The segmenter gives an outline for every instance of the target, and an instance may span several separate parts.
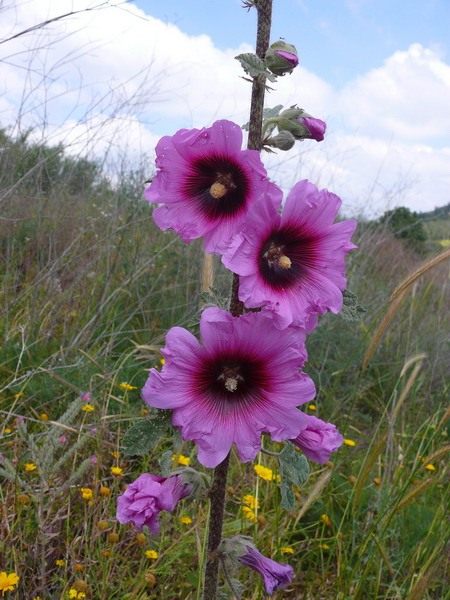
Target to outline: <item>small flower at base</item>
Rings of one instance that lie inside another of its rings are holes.
[[[147,559],[151,560],[155,560],[157,559],[159,555],[157,551],[150,549],[145,551],[145,555]]]
[[[37,465],[33,463],[26,463],[25,462],[24,467],[25,472],[31,473],[36,471],[37,469]]]
[[[122,468],[118,466],[112,466],[110,469],[111,475],[113,475],[115,477],[121,477],[123,474],[123,468]]]
[[[349,447],[355,447],[357,444],[357,442],[352,439],[348,438],[346,438],[343,440],[343,444]]]
[[[277,590],[282,588],[291,582],[294,576],[294,572],[291,566],[274,561],[261,554],[254,545],[250,538],[242,536],[235,536],[232,538],[224,539],[219,548],[220,553],[228,558],[233,562],[245,565],[256,571],[262,576],[265,588],[267,594],[271,594]]]
[[[20,578],[15,572],[8,573],[4,571],[0,571],[0,592],[2,592],[2,597],[6,591],[13,591],[19,582]]]
[[[87,488],[83,487],[81,488],[80,489],[80,493],[83,500],[89,501],[93,499],[93,492],[91,488]]]
[[[189,466],[190,464],[190,458],[181,454],[174,454],[172,457],[172,461],[175,462],[180,465],[185,466]]]
[[[179,522],[184,525],[189,525],[193,523],[192,518],[186,515],[184,515],[179,517]]]
[[[243,496],[242,501],[243,504],[254,510],[256,508],[257,510],[260,506],[258,499],[253,495],[249,494]]]
[[[265,62],[268,69],[274,74],[280,76],[291,73],[298,64],[299,62],[296,49],[294,45],[287,43],[280,39],[279,41],[275,42],[270,46],[265,55]]]
[[[247,506],[243,506],[242,509],[243,516],[249,521],[253,523],[257,523],[258,522],[258,518],[257,518],[255,513],[252,509]]]
[[[279,482],[281,479],[279,475],[273,473],[272,469],[269,468],[262,465],[256,464],[258,465],[254,465],[254,471],[257,476],[264,480],[269,481],[274,481]]]
[[[125,382],[123,382],[119,384],[119,388],[124,391],[130,391],[138,389],[137,386],[134,386],[129,384]]]
[[[152,474],[144,473],[128,486],[124,493],[118,497],[117,510],[117,519],[121,524],[132,523],[136,528],[141,529],[146,525],[154,535],[159,532],[159,513],[163,511],[172,512],[180,500],[190,495],[193,487],[184,481],[183,475],[172,475],[167,478],[158,476]]]
[[[104,485],[100,486],[99,492],[100,496],[105,497],[109,497],[111,494],[111,489],[106,486],[102,486]]]
[[[330,518],[326,513],[322,514],[320,518],[321,521],[325,526],[330,528],[332,526],[332,522]]]
[[[424,468],[429,471],[432,472],[436,471],[436,467],[431,463],[429,463],[425,465]]]
[[[89,403],[85,403],[81,408],[82,411],[86,413],[90,413],[95,411],[95,407],[91,404]]]
[[[282,554],[294,554],[295,552],[293,548],[289,546],[284,546],[280,548],[281,555]]]
[[[39,420],[45,422],[49,420],[49,417],[47,413],[44,412],[39,415]]]

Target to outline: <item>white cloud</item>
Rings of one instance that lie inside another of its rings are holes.
[[[218,49],[208,35],[188,36],[172,24],[159,21],[131,4],[116,6],[120,0],[110,0],[110,8],[80,13],[0,46],[0,98],[0,123],[35,128],[35,133],[53,142],[62,141],[78,152],[88,151],[99,156],[111,151],[121,157],[127,152],[150,154],[159,135],[174,132],[177,128],[209,125],[215,118],[230,118],[240,123],[247,120],[251,86],[242,79],[239,65],[233,58],[237,53],[251,50],[245,46],[224,51]],[[294,151],[265,158],[271,174],[284,188],[289,188],[298,177],[308,177],[342,195],[347,211],[362,208],[369,214],[385,209],[388,205],[405,204],[415,209],[427,210],[448,201],[450,144],[450,66],[434,51],[413,43],[407,50],[397,51],[381,65],[339,89],[335,89],[303,66],[276,84],[277,89],[267,97],[266,105],[297,103],[328,122],[328,137],[320,144],[308,141],[296,146]],[[72,9],[78,10],[98,4],[100,0],[35,0],[15,4],[0,21],[0,40],[48,18]]]

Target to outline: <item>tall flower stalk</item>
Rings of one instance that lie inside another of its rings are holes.
[[[144,197],[154,206],[153,217],[158,228],[174,230],[185,244],[202,237],[205,251],[221,255],[223,264],[234,273],[229,310],[211,306],[201,311],[199,339],[183,327],[173,326],[167,333],[161,370],[152,367],[141,395],[148,407],[171,410],[171,422],[183,439],[196,443],[198,462],[214,471],[209,490],[209,516],[201,568],[204,600],[216,600],[221,563],[226,581],[234,589],[230,573],[243,565],[259,573],[268,595],[290,584],[295,574],[292,567],[262,555],[249,537],[239,535],[227,539],[222,537],[230,453],[234,445],[238,460],[251,463],[260,451],[263,433],[276,442],[285,442],[281,451],[276,453],[280,469],[279,475],[259,464],[268,474],[260,476],[279,483],[281,506],[293,510],[295,497],[291,486],[304,484],[309,470],[306,457],[323,465],[344,440],[334,425],[307,415],[299,407],[315,398],[315,384],[302,369],[307,359],[306,338],[316,326],[321,313],[341,311],[345,286],[345,255],[354,247],[350,239],[356,224],[352,221],[334,222],[340,203],[340,198],[305,181],[296,184],[288,197],[281,215],[282,190],[268,178],[259,152],[271,146],[285,151],[304,139],[322,140],[323,135],[312,135],[306,124],[297,120],[308,114],[295,106],[280,112],[281,106],[264,111],[265,83],[292,72],[298,63],[295,46],[281,40],[270,45],[272,0],[247,0],[243,5],[257,9],[257,33],[256,54],[242,54],[236,57],[252,80],[252,90],[247,149],[242,149],[242,128],[230,121],[220,119],[207,128],[178,131],[161,139],[156,148],[157,172]],[[186,464],[165,476],[143,474],[119,497],[117,519],[158,534],[160,512],[173,513],[178,503],[200,495],[209,481],[207,476]],[[150,449],[165,427],[155,419],[132,427],[126,436],[137,441],[140,452]]]
[[[215,600],[217,595],[219,560],[218,550],[222,536],[227,477],[230,457],[229,453],[222,463],[215,468],[213,482],[210,492],[210,510],[207,553],[207,560],[205,572],[203,600]],[[258,151],[262,149],[262,128],[266,79],[262,76],[253,78],[251,100],[248,140],[248,148]],[[272,13],[272,0],[255,0],[253,4],[257,11],[257,22],[256,55],[263,60],[270,43],[270,37]],[[239,276],[234,273],[233,278],[230,312],[234,317],[243,314],[243,304],[239,299]]]

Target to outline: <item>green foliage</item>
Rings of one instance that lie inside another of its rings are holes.
[[[279,462],[279,468],[281,479],[280,487],[281,497],[281,506],[288,510],[292,510],[295,505],[295,497],[291,486],[300,486],[306,482],[310,471],[308,462],[305,456],[298,451],[292,444],[288,442],[284,446],[278,458]]]
[[[363,318],[363,316],[367,311],[367,309],[359,304],[357,296],[352,292],[346,288],[343,293],[343,307],[340,315],[344,320],[352,322],[359,321]]]
[[[414,249],[418,251],[422,250],[424,242],[428,239],[424,226],[417,213],[405,207],[399,207],[392,210],[386,211],[380,219],[380,224],[386,225],[392,232],[396,238],[404,240]]]
[[[136,422],[129,428],[124,436],[122,444],[123,446],[123,451],[126,456],[141,456],[147,454],[154,449],[163,435],[168,432],[170,423],[166,415],[160,411],[157,416],[152,419],[144,419]]]

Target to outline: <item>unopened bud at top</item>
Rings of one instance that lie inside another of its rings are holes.
[[[265,62],[269,70],[276,75],[283,75],[287,73],[291,73],[298,64],[299,60],[297,55],[297,51],[294,45],[287,43],[283,40],[279,40],[271,45],[267,51],[265,57]]]

